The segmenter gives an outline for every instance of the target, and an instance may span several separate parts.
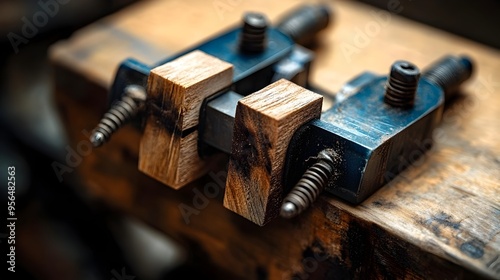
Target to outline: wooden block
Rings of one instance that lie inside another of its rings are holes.
[[[152,70],[148,80],[147,119],[140,145],[139,160],[139,170],[167,185],[177,189],[198,178],[205,174],[211,162],[210,158],[203,160],[198,157],[197,144],[198,134],[197,129],[200,107],[205,98],[231,85],[233,74],[233,69],[232,65],[200,51],[194,51]]]
[[[233,137],[233,143],[228,173],[224,203],[225,207],[262,226],[278,215],[283,197],[283,189],[282,178],[287,148],[290,140],[296,130],[305,123],[321,116],[322,96],[307,90],[286,80],[282,79],[240,100],[237,107]]]

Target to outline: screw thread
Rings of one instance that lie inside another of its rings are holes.
[[[451,56],[446,56],[434,63],[425,70],[423,75],[429,80],[439,85],[443,90],[445,94],[446,99],[450,98],[452,93],[465,81],[471,77],[473,70],[473,63],[470,58],[463,56],[459,57]]]
[[[318,158],[319,160],[309,168],[305,172],[302,177],[285,198],[282,205],[280,215],[285,218],[291,218],[297,216],[311,205],[312,205],[327,184],[329,179],[333,174],[335,168],[334,165],[334,155],[332,150],[324,150],[319,153]]]
[[[386,89],[384,98],[384,102],[395,107],[407,108],[413,106],[416,92],[420,75],[419,69],[411,63],[406,61],[397,61],[391,66],[391,71],[386,84]]]
[[[277,26],[280,31],[289,36],[297,43],[305,45],[309,44],[317,33],[327,27],[330,21],[331,13],[329,6],[325,5],[317,5],[307,4],[299,8],[282,17]]]
[[[259,13],[245,13],[243,25],[240,37],[240,49],[244,52],[260,52],[264,50],[266,46],[267,42],[266,33],[268,24],[266,18],[263,14]]]
[[[131,85],[126,88],[124,94],[120,100],[116,101],[104,115],[94,130],[90,139],[92,144],[96,147],[100,146],[109,140],[112,134],[118,130],[123,125],[134,117],[135,117],[146,98],[146,94],[145,89],[139,86]]]

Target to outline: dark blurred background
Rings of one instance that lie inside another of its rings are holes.
[[[364,0],[360,1],[382,9],[389,10],[399,2],[404,3],[404,8],[397,12],[400,15],[429,25],[470,39],[496,48],[500,48],[500,38],[497,29],[500,25],[500,17],[498,16],[500,11],[500,1],[496,0],[458,1],[450,0],[442,0],[438,1],[426,0]]]
[[[200,276],[182,264],[182,250],[158,233],[137,221],[110,212],[104,207],[86,204],[73,186],[77,183],[69,179],[60,184],[50,164],[65,154],[66,139],[64,129],[53,106],[50,68],[47,57],[47,49],[55,41],[66,38],[79,28],[133,3],[133,0],[72,0],[60,8],[54,17],[29,40],[29,44],[19,43],[12,33],[21,34],[24,16],[34,14],[41,9],[37,1],[19,0],[0,0],[0,63],[1,67],[0,104],[0,169],[2,173],[1,218],[5,221],[7,198],[7,166],[16,166],[16,217],[22,217],[17,224],[16,278],[0,278],[9,279],[137,279],[174,279]],[[406,8],[399,14],[496,48],[500,48],[500,37],[496,31],[500,24],[500,0],[460,1],[403,0]],[[2,226],[0,233],[2,276],[6,261],[7,229]],[[391,9],[391,0],[363,0],[368,4],[384,9]],[[51,266],[36,261],[44,258],[50,260]]]
[[[32,16],[43,9],[38,1],[24,0],[0,0],[0,62],[1,68],[0,103],[0,169],[4,172],[0,197],[2,227],[0,228],[1,264],[0,279],[114,279],[118,280],[147,279],[179,279],[181,275],[196,275],[182,266],[182,255],[179,248],[157,232],[139,222],[108,211],[105,207],[87,204],[75,187],[79,183],[70,175],[60,184],[50,163],[63,158],[67,141],[64,129],[53,104],[52,78],[47,53],[49,46],[56,41],[66,38],[79,28],[136,2],[132,0],[59,0],[58,10],[54,12],[54,7],[49,7],[54,13],[43,27],[37,29],[32,38],[20,39],[12,34],[22,34],[26,19],[33,21]],[[6,273],[8,231],[5,223],[7,212],[7,166],[15,166],[16,170],[16,248],[16,273]],[[43,4],[51,0],[42,0]]]

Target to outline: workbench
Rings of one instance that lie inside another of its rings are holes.
[[[476,63],[475,73],[454,102],[446,108],[442,124],[434,133],[435,144],[427,154],[360,205],[353,206],[324,193],[312,208],[293,220],[277,219],[262,228],[222,207],[224,167],[180,190],[173,190],[139,172],[137,166],[141,129],[130,124],[118,131],[106,145],[86,154],[77,169],[84,195],[93,203],[99,203],[139,218],[173,238],[188,249],[193,263],[212,272],[219,278],[277,279],[410,278],[427,279],[500,278],[500,106],[500,51],[356,2],[331,1],[334,20],[314,48],[317,57],[313,65],[312,83],[331,92],[336,92],[351,78],[366,70],[385,75],[395,60],[404,59],[422,67],[446,54],[468,54]],[[119,63],[129,57],[151,64],[202,41],[241,21],[243,12],[256,10],[265,13],[271,21],[301,1],[223,1],[194,1],[142,1],[80,30],[67,40],[56,43],[51,49],[50,55],[54,70],[55,98],[73,147],[88,139],[88,135],[108,107],[107,95]],[[221,187],[220,194],[197,208],[196,194],[202,192],[206,183],[215,183]],[[180,210],[184,204],[197,210],[189,215]]]

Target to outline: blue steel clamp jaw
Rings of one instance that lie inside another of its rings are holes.
[[[408,61],[395,61],[388,76],[378,76],[370,72],[366,72],[349,81],[336,96],[336,103],[328,110],[322,114],[321,119],[312,121],[299,129],[294,135],[289,145],[284,180],[289,191],[282,204],[281,216],[289,218],[297,215],[311,205],[323,190],[353,204],[359,204],[422,156],[433,145],[432,134],[442,118],[444,105],[452,99],[458,87],[470,77],[473,69],[472,62],[468,57],[446,56],[433,64],[420,75],[418,67]],[[317,160],[307,160],[317,156]]]

